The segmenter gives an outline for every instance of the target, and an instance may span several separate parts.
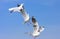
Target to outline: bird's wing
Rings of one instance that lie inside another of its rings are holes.
[[[14,8],[9,8],[9,12],[10,11],[14,12],[19,11],[18,8],[19,7],[12,7]]]
[[[42,32],[44,29],[44,27],[42,26],[39,27],[40,32]]]
[[[29,19],[29,15],[25,10],[23,5],[22,9],[20,9],[20,11],[24,19],[24,21],[27,21]]]
[[[25,18],[27,16],[27,12],[25,10],[23,2],[19,7],[20,11]]]

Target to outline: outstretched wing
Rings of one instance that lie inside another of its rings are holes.
[[[12,12],[19,12],[19,11],[18,7],[12,7],[14,8],[9,8],[9,11]]]
[[[20,6],[18,3],[17,7],[9,8],[9,11],[12,12],[20,12],[21,9],[23,9],[23,2]]]
[[[41,32],[44,30],[44,26],[40,26],[39,29],[40,33]]]

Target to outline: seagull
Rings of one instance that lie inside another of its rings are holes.
[[[18,3],[17,7],[9,8],[9,10],[12,14],[12,12],[18,12],[22,14],[20,15],[22,15],[24,20],[24,24],[28,22],[30,19],[29,14],[25,11],[24,7],[24,3],[23,3],[19,5]]]
[[[35,18],[34,17],[33,15],[32,18],[32,23],[34,30],[33,28],[34,31],[29,33],[27,32],[25,33],[30,35],[34,38],[32,39],[36,39],[36,36],[37,38],[44,29],[44,26],[39,26],[39,25]]]

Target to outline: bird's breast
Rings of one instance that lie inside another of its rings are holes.
[[[31,35],[35,36],[39,36],[41,34],[39,32],[35,32]]]

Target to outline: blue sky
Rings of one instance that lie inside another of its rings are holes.
[[[45,29],[37,39],[60,39],[60,0],[0,0],[0,39],[32,39],[32,37],[23,33],[32,31],[33,28],[30,24],[29,26],[25,24],[24,26],[23,23],[24,22],[22,17],[21,14],[16,12],[17,13],[11,13],[13,14],[9,13],[8,8],[9,10],[9,8],[17,6],[17,3],[22,4],[20,3],[24,3],[25,8],[26,10],[30,15],[31,16],[35,16],[35,17],[40,25],[43,26],[45,26]]]

